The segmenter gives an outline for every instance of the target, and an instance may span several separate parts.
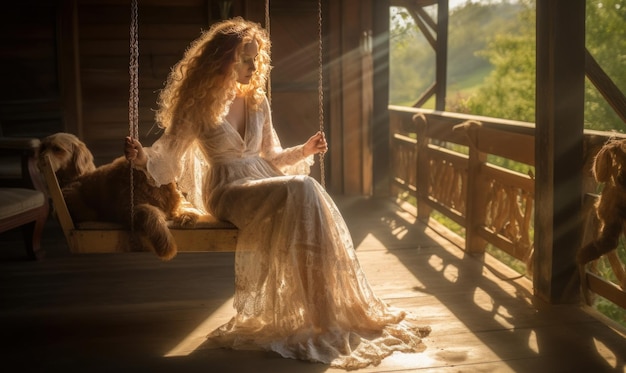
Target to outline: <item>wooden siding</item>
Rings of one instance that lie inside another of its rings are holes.
[[[0,25],[0,79],[3,83],[3,88],[0,92],[0,135],[37,137],[62,129],[61,94],[57,71],[57,55],[56,30],[57,10],[54,3],[40,1],[35,4],[16,3],[3,8]]]
[[[318,111],[318,74],[319,70],[318,55],[318,9],[316,0],[300,0],[296,2],[284,0],[272,0],[270,4],[270,30],[272,45],[271,97],[272,103],[274,124],[283,146],[292,146],[302,143],[320,129]],[[312,170],[312,175],[320,180],[320,169],[317,164]],[[318,157],[315,162],[320,162]]]
[[[121,154],[121,138],[128,135],[130,0],[36,0],[19,4],[3,13],[0,59],[0,77],[12,88],[0,94],[0,128],[5,135],[42,137],[63,130],[76,134],[90,147],[98,164],[106,163]],[[323,124],[331,149],[324,160],[329,190],[354,194],[371,193],[372,187],[372,56],[371,52],[363,53],[371,31],[373,14],[370,3],[352,0],[333,1],[322,0],[322,19],[324,74]],[[275,125],[284,147],[300,144],[320,128],[318,99],[319,47],[318,0],[272,0],[270,4],[270,31],[273,45],[272,100]],[[139,41],[139,132],[143,144],[150,145],[160,134],[154,126],[154,114],[158,92],[162,88],[170,69],[181,57],[191,41],[221,17],[219,2],[215,0],[141,0],[138,7]],[[240,16],[265,24],[265,2],[253,0],[234,0],[227,17]],[[315,178],[321,179],[319,159],[311,174]]]
[[[129,85],[129,53],[130,5],[113,1],[106,2],[78,1],[77,6],[78,40],[77,50],[79,54],[82,98],[82,121],[80,129],[83,139],[92,150],[99,164],[108,162],[121,154],[121,139],[129,133],[128,115]],[[159,89],[163,86],[171,67],[181,58],[190,41],[199,36],[202,30],[208,28],[210,22],[206,4],[201,0],[176,3],[145,3],[140,0],[138,10],[139,61],[139,135],[144,144],[150,145],[160,134],[154,123],[154,113]]]

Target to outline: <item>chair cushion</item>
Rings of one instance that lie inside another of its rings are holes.
[[[4,219],[35,208],[40,207],[45,204],[45,197],[43,192],[31,189],[19,188],[0,188],[0,219]]]

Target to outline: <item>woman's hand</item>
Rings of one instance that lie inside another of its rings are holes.
[[[314,135],[310,137],[304,145],[303,150],[305,156],[321,153],[325,153],[328,149],[328,145],[325,138],[325,134],[320,131]]]
[[[145,167],[147,162],[147,157],[140,142],[137,140],[127,136],[125,140],[124,149],[124,154],[127,160],[133,161],[135,165],[141,167]]]

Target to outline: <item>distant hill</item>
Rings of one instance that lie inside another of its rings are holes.
[[[448,52],[448,97],[453,100],[457,95],[465,96],[481,85],[484,79],[492,70],[491,64],[477,53],[485,49],[492,37],[504,33],[514,33],[519,26],[518,14],[523,9],[520,4],[500,3],[487,4],[467,3],[451,11],[449,21]],[[390,104],[412,105],[423,92],[434,82],[435,72],[434,59],[435,55],[431,46],[414,24],[406,30],[392,22],[391,38],[390,79]]]

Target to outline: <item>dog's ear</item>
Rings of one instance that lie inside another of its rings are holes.
[[[76,171],[77,175],[81,175],[88,172],[95,170],[94,158],[92,154],[83,141],[78,141],[73,144],[73,161]]]
[[[593,169],[593,174],[596,181],[601,182],[605,182],[609,181],[612,173],[613,163],[613,158],[614,144],[607,144],[600,149],[594,160]]]

